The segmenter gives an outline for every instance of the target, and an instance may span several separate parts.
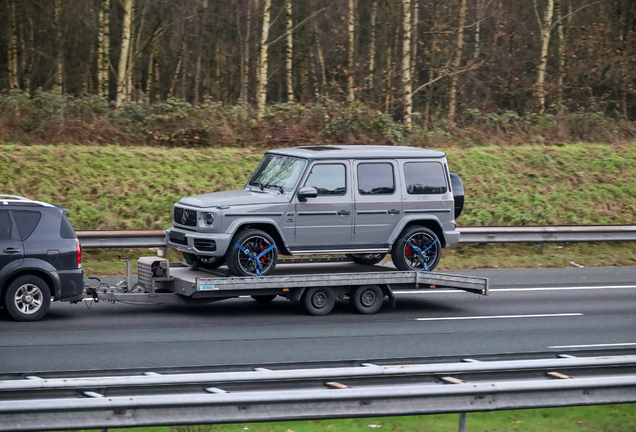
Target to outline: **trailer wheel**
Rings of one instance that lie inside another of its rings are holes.
[[[352,261],[359,264],[369,265],[373,265],[378,263],[382,261],[387,254],[346,254],[347,257]]]
[[[336,296],[333,290],[329,287],[314,287],[306,290],[302,299],[303,306],[306,312],[315,316],[321,316],[329,314],[335,305]]]
[[[233,239],[226,253],[225,258],[228,267],[233,274],[239,276],[264,276],[270,273],[274,270],[278,256],[278,252],[273,239],[269,234],[261,230],[255,229],[250,229],[237,233]],[[256,260],[252,257],[260,255],[264,253],[258,260],[260,263],[260,268],[258,268]],[[274,245],[274,248],[265,253],[264,252]],[[244,252],[248,251],[251,255]],[[237,245],[241,245],[240,249]]]
[[[380,309],[383,303],[384,297],[383,293],[380,287],[376,285],[366,285],[356,288],[356,289],[351,297],[351,301],[357,311],[362,314],[374,314]]]
[[[430,229],[420,226],[414,226],[402,232],[394,244],[391,252],[392,260],[397,269],[403,271],[419,271],[426,270],[431,271],[436,267],[440,260],[442,247],[436,234]],[[414,245],[421,253],[415,250],[411,245]]]
[[[212,270],[216,269],[225,263],[225,257],[202,257],[195,254],[188,253],[182,252],[183,257],[187,264],[192,265],[198,262],[198,267],[203,268],[208,270]]]
[[[268,303],[274,300],[277,296],[278,295],[252,295],[251,297],[258,302],[263,303]]]
[[[7,312],[15,321],[36,321],[42,318],[47,312],[49,308],[51,300],[51,295],[49,286],[39,277],[32,275],[25,275],[17,278],[11,283],[4,294],[4,305]]]

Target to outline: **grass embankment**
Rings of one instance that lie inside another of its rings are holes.
[[[515,410],[480,413],[468,413],[467,418],[467,432],[633,432],[636,428],[636,404],[525,410]],[[458,414],[439,415],[414,416],[356,419],[306,421],[300,422],[258,423],[204,426],[159,427],[153,428],[109,429],[120,432],[239,432],[243,431],[260,432],[359,432],[373,430],[405,432],[450,432],[458,430]]]
[[[265,151],[259,148],[212,148],[202,149],[102,146],[26,146],[17,144],[0,146],[0,170],[3,180],[3,193],[14,193],[45,201],[63,204],[70,209],[69,217],[76,229],[156,229],[170,227],[172,206],[180,197],[201,193],[241,188]],[[502,147],[494,146],[467,148],[454,147],[440,148],[448,153],[451,169],[461,175],[466,188],[466,208],[458,221],[460,225],[627,224],[636,223],[636,145],[571,144],[562,146],[531,145]],[[588,266],[603,265],[634,265],[636,257],[632,244],[549,245],[541,256],[536,245],[492,245],[464,246],[446,252],[440,268],[563,266],[572,261]],[[91,270],[91,256],[110,256],[107,252],[87,256],[87,270]]]

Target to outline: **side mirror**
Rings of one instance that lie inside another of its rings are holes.
[[[318,194],[316,189],[312,187],[303,187],[299,189],[298,193],[298,197],[299,201],[304,202],[306,202],[307,198],[315,198],[319,195]]]

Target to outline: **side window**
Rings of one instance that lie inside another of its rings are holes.
[[[0,241],[7,241],[11,240],[12,225],[10,217],[8,211],[0,211]]]
[[[41,217],[41,213],[36,211],[15,211],[13,212],[20,236],[21,240],[26,240],[32,233],[36,227]]]
[[[392,164],[388,163],[363,163],[359,164],[357,169],[358,181],[358,190],[361,195],[384,194],[393,194],[395,191],[395,184],[393,168]]]
[[[73,239],[77,238],[74,230],[71,224],[67,218],[63,213],[61,220],[60,236],[65,239]]]
[[[440,163],[432,162],[409,162],[404,164],[404,174],[406,182],[406,189],[408,194],[441,194],[446,193],[447,187],[442,166]]]
[[[322,195],[344,195],[346,192],[346,170],[344,165],[340,164],[319,164],[313,166],[304,186],[313,187],[317,190],[319,196]]]

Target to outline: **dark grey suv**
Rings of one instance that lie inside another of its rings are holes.
[[[76,301],[81,299],[83,288],[83,274],[81,263],[81,247],[74,230],[64,213],[65,209],[49,204],[11,195],[0,195],[0,297],[2,306],[13,319],[20,321],[35,321],[43,317],[48,310],[51,300]]]

